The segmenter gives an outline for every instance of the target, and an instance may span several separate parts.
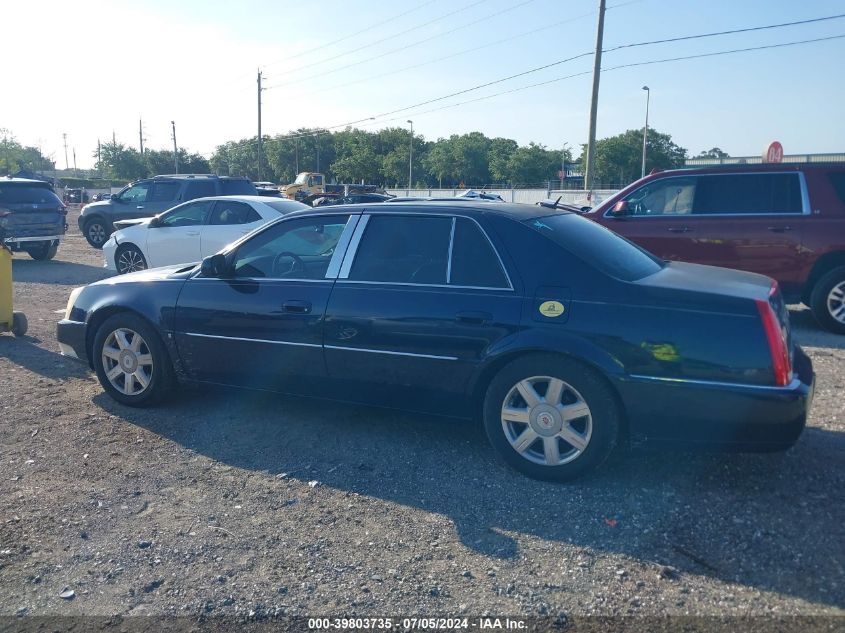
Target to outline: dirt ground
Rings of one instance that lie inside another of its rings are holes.
[[[19,253],[14,260],[15,306],[27,314],[31,329],[25,338],[0,335],[0,615],[165,615],[261,617],[269,615],[502,614],[571,617],[591,615],[845,615],[845,338],[821,331],[807,311],[794,305],[791,314],[797,338],[813,359],[818,382],[809,426],[795,447],[781,455],[730,455],[635,451],[615,459],[595,475],[566,486],[529,480],[498,463],[478,427],[453,421],[262,394],[209,389],[184,389],[156,410],[124,408],[106,396],[87,367],[59,356],[54,329],[72,288],[104,277],[101,252],[88,247],[70,216],[71,231],[54,261],[38,263]]]

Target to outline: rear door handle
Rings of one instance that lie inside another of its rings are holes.
[[[146,208],[142,205],[138,205],[137,207],[136,205],[136,209],[142,209]]]
[[[312,305],[310,302],[298,300],[289,300],[284,302],[282,306],[284,311],[289,313],[306,314],[311,312]]]
[[[669,232],[678,233],[684,233],[692,231],[692,229],[688,227],[669,227],[668,230]]]
[[[771,226],[767,228],[769,231],[779,233],[786,232],[792,230],[792,227],[788,226]]]
[[[455,320],[461,323],[476,325],[490,324],[493,318],[491,313],[480,311],[460,311],[455,316]]]
[[[197,232],[189,232],[185,234],[188,236],[197,236],[201,233]]]

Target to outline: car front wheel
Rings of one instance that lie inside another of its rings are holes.
[[[621,424],[621,412],[613,393],[601,376],[583,364],[567,358],[544,355],[533,355],[518,359],[502,369],[489,384],[484,403],[484,424],[489,440],[501,458],[512,467],[531,477],[544,480],[563,481],[573,479],[598,466],[609,456],[616,444]]]
[[[95,248],[100,249],[109,237],[110,233],[109,228],[101,218],[96,217],[87,221],[84,225],[84,235],[89,244]]]
[[[107,393],[118,402],[135,407],[149,406],[161,400],[171,389],[173,382],[173,371],[169,356],[157,332],[142,317],[129,313],[118,313],[105,320],[96,332],[92,354],[94,365],[99,381]]]
[[[817,321],[827,330],[841,334],[845,334],[845,267],[838,267],[828,272],[817,281],[810,295],[810,307]]]
[[[133,244],[124,244],[119,246],[115,253],[115,262],[116,268],[119,274],[124,274],[147,269],[147,263],[145,257],[138,247]]]

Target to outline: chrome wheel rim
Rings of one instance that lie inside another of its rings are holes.
[[[840,323],[845,324],[845,280],[832,288],[827,297],[827,308],[831,316]]]
[[[102,353],[102,361],[105,374],[107,379],[116,390],[126,395],[136,396],[144,392],[150,385],[154,369],[154,364],[150,348],[140,334],[128,328],[120,328],[110,333],[103,344]]]
[[[93,223],[88,228],[88,235],[91,241],[98,244],[105,242],[105,229],[103,225],[98,223]]]
[[[514,385],[505,397],[501,411],[502,427],[506,438],[516,452],[529,461],[545,466],[557,466],[571,462],[579,457],[588,448],[593,428],[591,411],[581,394],[569,384],[557,378],[546,376],[535,376],[523,380]]]
[[[146,269],[146,265],[142,256],[141,253],[134,249],[126,249],[120,253],[117,263],[117,268],[120,273],[128,273]]]

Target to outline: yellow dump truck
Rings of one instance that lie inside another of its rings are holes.
[[[287,198],[300,201],[310,197],[320,195],[325,193],[325,177],[323,173],[309,172],[303,172],[298,175],[293,183],[281,187],[282,194]]]

